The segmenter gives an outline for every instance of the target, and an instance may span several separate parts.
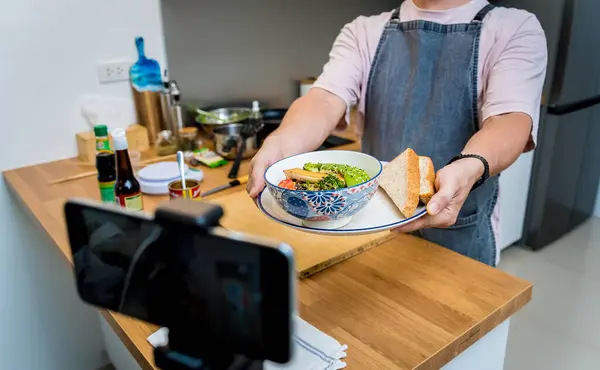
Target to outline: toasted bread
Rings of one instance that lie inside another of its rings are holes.
[[[420,178],[419,157],[413,150],[409,148],[402,153],[388,164],[384,167],[380,180],[380,185],[386,192],[404,216],[408,218],[413,216],[419,203],[420,183]]]
[[[433,163],[430,157],[421,156],[419,157],[420,175],[420,190],[419,197],[422,203],[427,205],[435,193],[435,171]]]

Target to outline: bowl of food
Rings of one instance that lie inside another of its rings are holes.
[[[348,224],[354,215],[363,209],[373,197],[377,191],[383,167],[380,161],[373,157],[364,153],[349,151],[321,151],[302,154],[286,158],[275,163],[269,167],[265,173],[265,181],[268,190],[281,208],[291,215],[302,220],[303,224],[310,227],[317,227],[331,229],[339,228]]]

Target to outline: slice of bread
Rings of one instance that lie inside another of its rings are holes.
[[[421,156],[419,157],[420,175],[420,191],[419,198],[426,206],[433,196],[435,192],[435,171],[433,163],[430,157]]]
[[[419,157],[413,150],[409,148],[402,153],[388,164],[384,167],[380,180],[380,185],[386,192],[404,216],[408,218],[413,216],[419,203],[420,183]]]

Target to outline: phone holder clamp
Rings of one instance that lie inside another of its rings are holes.
[[[263,360],[252,360],[236,354],[230,353],[222,348],[211,348],[211,338],[202,337],[203,333],[191,330],[187,324],[183,323],[174,327],[169,327],[169,345],[156,347],[154,351],[154,360],[157,367],[164,370],[263,370]],[[187,199],[180,198],[160,205],[155,212],[155,220],[166,226],[184,224],[190,226],[198,227],[207,231],[212,227],[218,226],[220,219],[224,213],[222,207],[212,203],[191,201]]]

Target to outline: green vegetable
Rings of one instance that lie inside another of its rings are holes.
[[[308,171],[317,172],[335,172],[339,173],[343,176],[347,186],[349,187],[357,185],[367,181],[370,179],[370,176],[363,170],[359,168],[352,166],[340,164],[322,163],[306,163],[303,169]]]
[[[345,182],[336,175],[332,173],[333,174],[329,174],[321,180],[317,182],[297,182],[297,189],[300,190],[314,191],[333,190],[343,188],[347,187],[346,186]]]
[[[326,177],[318,182],[319,187],[323,189],[332,190],[346,187],[346,183],[334,174],[328,174]]]
[[[297,182],[296,185],[296,189],[299,190],[311,191],[315,191],[324,190],[318,188],[318,184],[317,183],[301,182]]]

